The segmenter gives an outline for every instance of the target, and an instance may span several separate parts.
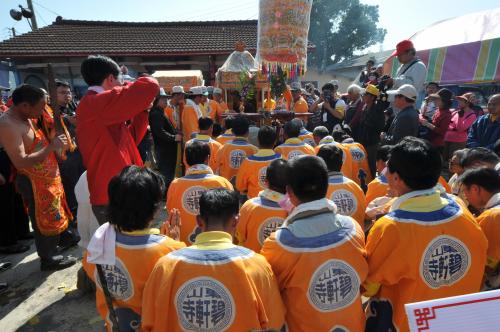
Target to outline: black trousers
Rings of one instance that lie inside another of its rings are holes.
[[[66,156],[67,156],[66,160],[59,163],[60,173],[65,193],[68,206],[74,218],[76,218],[78,205],[74,191],[76,184],[81,176],[85,170],[83,163],[81,154],[78,149],[73,152],[67,152]]]
[[[372,145],[364,146],[367,153],[368,164],[373,178],[375,178],[376,174],[376,156],[379,145],[380,144],[374,144],[376,145]]]
[[[0,246],[10,246],[15,244],[19,238],[26,235],[30,232],[29,225],[29,219],[23,204],[22,197],[16,192],[14,183],[7,183],[0,186],[0,201],[2,205],[0,209],[0,222],[2,226],[2,232],[0,232]]]
[[[168,190],[169,185],[173,180],[175,176],[176,163],[177,155],[177,147],[176,145],[172,147],[169,146],[169,149],[162,149],[155,145],[155,153],[158,167],[159,171],[163,177],[165,182],[166,190]]]

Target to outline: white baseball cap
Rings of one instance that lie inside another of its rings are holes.
[[[172,89],[172,94],[179,93],[185,94],[185,92],[183,86],[173,86]]]
[[[217,87],[213,89],[213,94],[222,94],[222,90],[221,88],[217,88]]]
[[[290,86],[290,90],[293,91],[300,91],[301,89],[301,83],[299,82],[292,82]]]
[[[206,86],[201,86],[202,92],[202,93],[204,96],[208,96],[208,88]]]
[[[417,99],[417,91],[413,85],[408,84],[404,84],[397,89],[387,91],[388,96],[389,95],[402,95],[414,101]]]
[[[202,95],[203,93],[202,88],[199,86],[194,86],[196,87],[191,87],[190,91],[191,95]]]
[[[339,81],[337,80],[332,80],[327,83],[329,83],[333,85],[338,87],[339,85]]]

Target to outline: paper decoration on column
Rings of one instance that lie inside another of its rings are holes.
[[[261,66],[262,72],[268,74],[276,74],[280,67],[290,80],[305,74],[307,62],[307,56],[308,34],[310,22],[310,16],[313,0],[260,0],[259,5],[258,36],[257,60]]]

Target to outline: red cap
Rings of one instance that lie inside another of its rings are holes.
[[[412,48],[414,48],[412,41],[408,40],[403,40],[397,44],[396,49],[392,54],[392,56],[396,56]]]

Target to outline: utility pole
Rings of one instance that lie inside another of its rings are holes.
[[[27,0],[28,9],[32,12],[32,17],[30,18],[32,26],[32,30],[37,30],[38,28],[35,13],[32,2],[32,0]]]

